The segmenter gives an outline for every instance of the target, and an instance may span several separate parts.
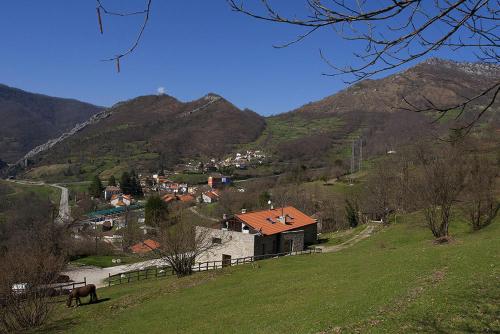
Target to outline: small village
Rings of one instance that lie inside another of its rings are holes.
[[[221,161],[211,158],[208,162],[190,163],[178,166],[179,170],[175,172],[162,172],[149,175],[137,174],[136,181],[138,189],[127,191],[113,178],[112,185],[102,186],[102,195],[92,199],[100,203],[101,209],[85,213],[82,217],[72,223],[73,235],[75,239],[87,239],[105,243],[113,248],[114,252],[132,253],[139,256],[152,252],[161,245],[153,240],[158,228],[146,220],[147,201],[152,197],[159,198],[163,204],[175,210],[187,210],[204,219],[206,223],[195,228],[209,233],[214,240],[221,242],[222,236],[228,234],[231,241],[198,257],[198,261],[218,261],[255,256],[303,251],[307,247],[317,242],[317,219],[310,217],[291,206],[275,207],[269,199],[268,210],[249,212],[244,208],[237,212],[226,212],[218,219],[207,217],[198,212],[198,208],[217,203],[222,192],[245,192],[245,188],[234,184],[231,176],[226,176],[216,172],[227,167],[244,169],[251,164],[262,164],[267,156],[259,151],[248,151],[244,153],[238,153]],[[192,172],[204,172],[208,174],[205,184],[191,184],[173,181],[170,177],[180,172],[186,172],[186,168]],[[132,221],[142,237],[137,243],[124,247],[125,232]]]

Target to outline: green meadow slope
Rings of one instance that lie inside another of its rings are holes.
[[[435,245],[419,213],[398,218],[398,223],[382,229],[375,234],[350,248],[340,252],[290,257],[200,274],[181,279],[172,278],[146,281],[98,290],[101,303],[68,310],[63,304],[58,305],[55,315],[42,331],[48,332],[89,333],[357,333],[426,333],[500,332],[500,288],[499,284],[500,218],[482,231],[472,233],[464,222],[454,220],[451,230],[455,242],[445,245]]]

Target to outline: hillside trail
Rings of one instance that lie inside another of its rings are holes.
[[[323,253],[336,252],[343,250],[347,248],[351,247],[361,241],[371,236],[373,233],[375,229],[375,225],[371,224],[369,224],[365,229],[350,239],[338,245],[330,246],[316,246],[316,248],[320,248],[321,249]]]
[[[196,210],[196,207],[190,207],[189,210],[194,214],[203,219],[204,219],[215,222],[219,222],[219,220],[205,215]]]

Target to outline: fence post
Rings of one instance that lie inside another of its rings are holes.
[[[87,285],[86,277],[84,277],[84,285]]]
[[[198,263],[198,272],[202,271],[201,270],[201,263]]]
[[[112,286],[111,285],[111,275],[112,274],[108,273],[108,287]]]

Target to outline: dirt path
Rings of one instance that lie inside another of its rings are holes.
[[[218,222],[219,220],[216,219],[205,215],[201,213],[196,210],[196,207],[190,207],[189,210],[193,213],[199,217],[203,219],[209,220],[214,222]]]
[[[354,245],[360,241],[369,237],[372,235],[375,229],[375,225],[370,224],[362,231],[348,240],[338,245],[330,246],[316,246],[316,248],[320,248],[323,252],[337,252],[350,247]]]

